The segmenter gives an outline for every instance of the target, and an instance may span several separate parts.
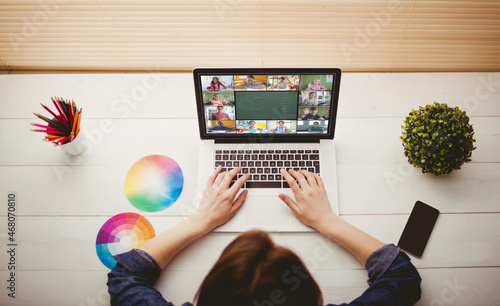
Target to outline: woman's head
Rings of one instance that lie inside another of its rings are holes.
[[[215,84],[218,83],[219,80],[218,77],[213,77],[212,82],[213,83]]]
[[[196,298],[198,306],[215,305],[219,306],[230,305],[268,305],[273,304],[286,306],[297,305],[317,305],[322,304],[322,299],[320,289],[299,257],[289,249],[274,244],[266,232],[254,230],[243,233],[227,246],[199,288]]]

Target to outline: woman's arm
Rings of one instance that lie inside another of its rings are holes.
[[[248,192],[245,190],[236,198],[238,192],[248,178],[248,173],[239,179],[229,189],[229,184],[234,176],[241,171],[241,168],[236,168],[228,172],[220,173],[221,167],[218,167],[210,177],[206,186],[202,200],[196,212],[185,220],[138,247],[139,248],[152,256],[162,270],[177,253],[190,243],[231,219],[243,204],[246,198]]]
[[[305,224],[312,227],[341,245],[354,255],[367,268],[370,287],[359,297],[348,305],[411,305],[420,299],[421,290],[420,285],[421,279],[417,270],[411,263],[409,257],[401,251],[399,247],[391,244],[384,245],[382,242],[344,221],[333,212],[327,197],[323,182],[319,175],[302,170],[298,171],[290,170],[289,173],[282,169],[281,173],[285,177],[295,196],[296,202],[286,195],[280,194],[279,196],[290,208],[295,215]]]
[[[173,304],[166,301],[158,291],[154,288],[154,284],[160,275],[162,270],[178,252],[191,242],[212,230],[214,228],[226,222],[235,214],[245,201],[246,191],[242,192],[237,198],[236,195],[248,176],[243,176],[229,189],[230,180],[242,169],[234,169],[226,173],[220,173],[222,167],[218,167],[210,177],[205,189],[203,198],[196,212],[187,219],[154,238],[143,244],[139,248],[114,256],[118,264],[108,273],[108,289],[112,305],[159,305],[172,306]]]
[[[385,244],[348,223],[336,215],[332,210],[321,177],[316,174],[302,170],[298,171],[290,170],[289,173],[282,169],[281,172],[287,181],[295,196],[297,202],[293,201],[289,196],[282,194],[278,195],[290,208],[296,217],[305,224],[312,227],[324,235],[337,242],[350,252],[365,266],[368,258],[371,254]]]

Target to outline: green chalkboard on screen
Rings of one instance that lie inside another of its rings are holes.
[[[278,91],[274,92],[264,91],[235,91],[236,115],[237,120],[296,120],[297,118],[298,91]]]

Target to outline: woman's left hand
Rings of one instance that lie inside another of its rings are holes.
[[[209,178],[204,192],[203,197],[197,210],[190,218],[205,225],[207,232],[225,223],[235,215],[245,201],[248,191],[245,190],[236,198],[237,193],[249,177],[249,174],[246,174],[241,177],[230,187],[229,186],[233,177],[237,175],[241,170],[241,168],[235,168],[228,172],[224,172],[220,173],[222,167],[219,166],[212,174]]]

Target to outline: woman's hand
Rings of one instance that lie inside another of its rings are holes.
[[[165,267],[177,253],[190,243],[212,230],[214,228],[225,223],[233,216],[243,204],[246,198],[247,190],[243,191],[235,201],[236,195],[243,184],[248,178],[248,174],[243,176],[234,183],[230,189],[229,186],[232,178],[241,171],[240,167],[227,172],[220,173],[222,167],[218,167],[210,177],[207,184],[200,204],[197,210],[187,219],[175,225],[159,235],[139,246],[139,248],[146,252],[153,257],[161,269]]]
[[[291,169],[289,172],[283,169],[279,170],[288,183],[295,196],[297,202],[293,201],[290,197],[284,194],[279,194],[280,199],[289,207],[297,218],[306,225],[312,227],[323,233],[324,228],[332,225],[331,223],[335,221],[338,217],[332,210],[326,192],[322,179],[319,175],[304,170],[296,171]]]
[[[241,177],[230,187],[229,186],[233,177],[241,171],[241,168],[236,168],[228,172],[220,173],[222,167],[219,166],[209,178],[202,199],[198,208],[190,217],[190,219],[205,225],[207,232],[225,223],[235,215],[245,201],[248,191],[245,190],[235,199],[238,192],[250,175],[246,174]]]

